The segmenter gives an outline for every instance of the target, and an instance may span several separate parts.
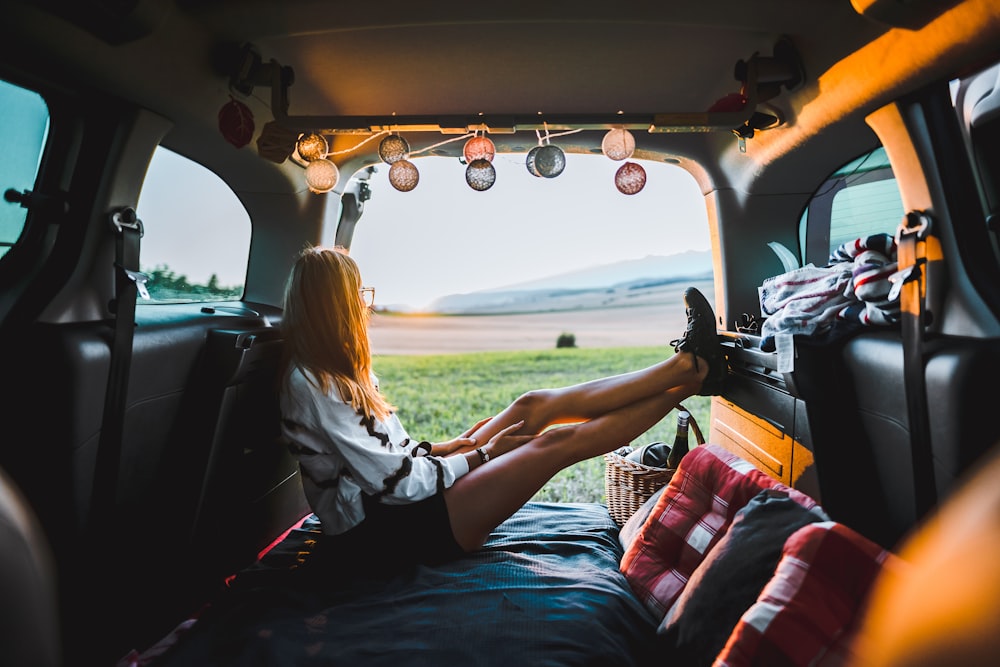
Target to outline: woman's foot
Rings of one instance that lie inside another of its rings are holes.
[[[707,363],[708,371],[698,395],[717,395],[722,393],[727,373],[727,362],[717,332],[714,312],[704,295],[696,288],[690,287],[685,290],[684,296],[687,318],[687,326],[683,336],[670,342],[676,352],[689,352],[694,354],[696,369],[700,359]]]

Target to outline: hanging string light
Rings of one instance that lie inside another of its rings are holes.
[[[634,153],[636,146],[635,139],[631,132],[625,128],[613,128],[606,133],[602,141],[602,153],[607,157],[613,160],[618,161],[624,160],[630,158]]]
[[[410,147],[406,139],[397,134],[390,134],[383,139],[379,146],[378,153],[381,160],[388,164],[392,164],[400,160],[405,160],[409,158]]]
[[[335,186],[339,178],[339,169],[333,162],[325,158],[321,158],[309,162],[305,170],[305,176],[307,185],[310,191],[314,193],[321,194],[331,191]]]
[[[527,171],[534,176],[540,178],[541,176],[537,169],[536,162],[536,158],[538,151],[542,148],[541,144],[532,148],[527,154],[525,163]]]
[[[485,159],[491,163],[495,156],[495,145],[493,141],[484,135],[475,135],[466,142],[464,146],[463,153],[466,164],[470,164],[477,159]]]
[[[534,166],[540,176],[547,178],[554,178],[562,173],[566,165],[566,160],[564,152],[557,146],[548,144],[539,148],[534,159]]]
[[[400,159],[391,163],[388,176],[389,183],[397,190],[403,192],[408,192],[414,189],[417,185],[419,181],[419,172],[417,168],[413,163],[406,159]]]
[[[479,191],[483,191],[487,190],[493,186],[496,180],[496,173],[495,168],[491,162],[484,158],[478,158],[469,163],[466,169],[466,183],[473,189]]]
[[[638,193],[643,189],[646,183],[646,172],[642,166],[633,162],[625,162],[617,171],[615,177],[615,184],[618,190],[624,194],[631,195]]]
[[[311,162],[328,157],[329,147],[327,140],[322,135],[315,133],[306,133],[300,135],[296,143],[296,151],[301,158],[307,162]]]

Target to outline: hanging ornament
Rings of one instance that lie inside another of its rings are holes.
[[[378,151],[380,159],[387,164],[393,164],[399,161],[408,159],[409,155],[410,147],[407,141],[402,136],[395,134],[390,134],[381,141]]]
[[[388,178],[391,185],[400,192],[408,192],[414,189],[417,185],[419,181],[419,172],[416,166],[411,162],[405,159],[400,159],[391,163]]]
[[[466,164],[470,164],[477,159],[483,159],[492,162],[496,152],[494,142],[486,136],[474,136],[465,143],[463,151],[464,157]]]
[[[541,174],[537,171],[536,158],[538,152],[543,146],[536,146],[527,153],[525,164],[528,172],[536,177],[541,177]]]
[[[615,177],[615,184],[618,190],[624,194],[631,195],[638,193],[643,189],[646,183],[646,172],[642,166],[633,162],[625,162],[617,171]]]
[[[494,167],[490,161],[483,158],[479,158],[468,164],[466,171],[466,181],[471,188],[478,191],[483,191],[487,190],[494,185],[496,178],[496,172]]]
[[[607,157],[613,160],[618,161],[631,157],[635,150],[636,146],[634,137],[630,131],[624,128],[615,128],[608,131],[605,135],[602,141],[602,153]]]
[[[540,176],[547,178],[553,178],[561,174],[566,165],[566,161],[564,153],[560,147],[549,144],[541,147],[539,149],[535,156],[534,163],[535,168]]]
[[[296,150],[299,156],[308,163],[317,160],[326,158],[329,151],[329,146],[327,140],[322,135],[314,133],[307,133],[300,135],[296,143]]]
[[[319,194],[325,193],[331,191],[336,184],[339,178],[339,170],[333,162],[325,158],[310,161],[306,167],[305,172],[306,182],[310,191]]]
[[[225,140],[238,148],[246,146],[251,140],[255,127],[252,113],[248,106],[230,96],[230,101],[221,108],[218,114],[218,123],[219,129]]]
[[[287,129],[280,125],[275,121],[266,122],[256,142],[259,156],[279,164],[283,163],[296,149],[297,133]]]

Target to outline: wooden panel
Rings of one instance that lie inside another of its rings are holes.
[[[767,421],[753,415],[724,399],[717,398],[713,400],[711,425],[709,441],[725,448],[755,464],[758,468],[778,480],[791,486],[792,458],[792,439]]]

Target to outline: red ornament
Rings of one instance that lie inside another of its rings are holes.
[[[633,162],[626,162],[616,171],[615,183],[618,190],[624,194],[628,195],[632,195],[636,194],[642,190],[646,183],[646,173],[642,166]]]
[[[237,148],[241,148],[250,143],[255,127],[252,113],[248,106],[230,96],[230,101],[221,108],[218,115],[219,129],[224,138]]]
[[[464,146],[463,153],[466,163],[469,164],[478,159],[485,159],[491,163],[495,156],[495,146],[493,141],[485,136],[476,136],[469,139]]]

